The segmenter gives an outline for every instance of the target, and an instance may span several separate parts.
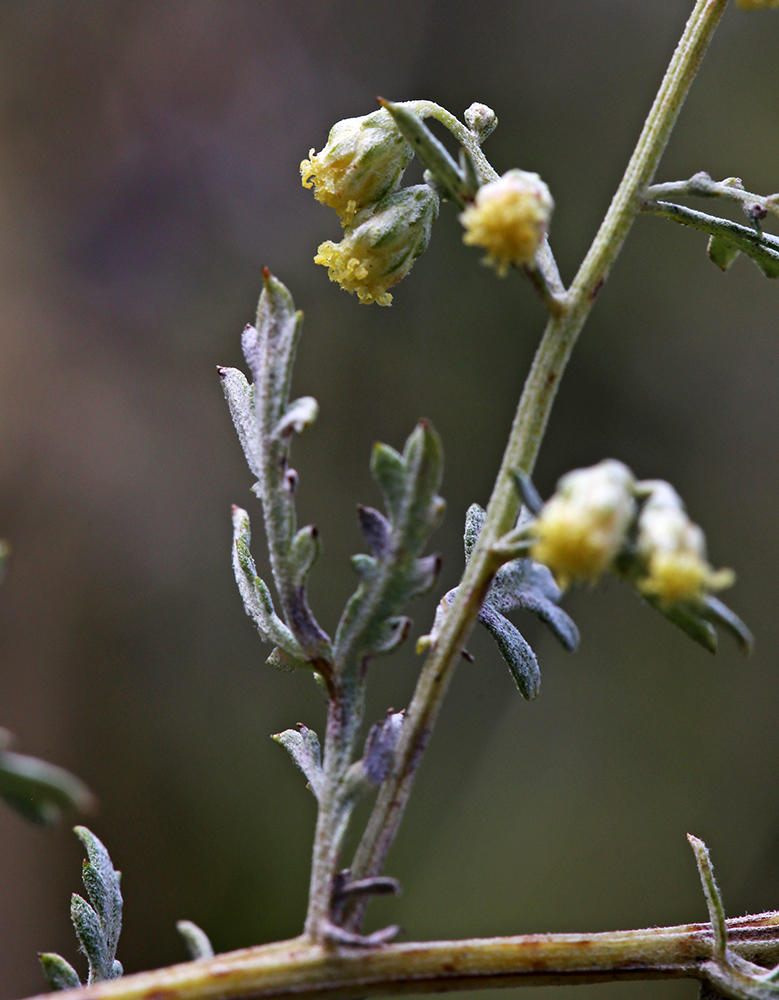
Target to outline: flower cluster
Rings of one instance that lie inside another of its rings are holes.
[[[398,188],[404,171],[413,157],[413,151],[397,129],[388,111],[381,109],[366,116],[339,121],[331,130],[325,147],[317,154],[311,148],[308,159],[302,161],[300,167],[303,187],[314,188],[314,194],[318,201],[332,208],[338,213],[344,227],[352,226],[355,214],[373,205]]]
[[[302,184],[306,187],[313,187],[316,199],[337,211],[345,232],[341,242],[324,241],[319,247],[314,261],[327,267],[330,279],[339,283],[344,290],[356,294],[362,304],[391,305],[392,295],[387,291],[402,279],[429,243],[431,227],[438,213],[438,195],[426,184],[398,190],[403,173],[413,156],[412,148],[399,132],[389,112],[383,108],[372,114],[339,122],[331,130],[327,144],[318,155],[312,149],[308,158],[301,163]]]
[[[365,210],[363,222],[359,214],[339,244],[328,240],[319,246],[314,262],[327,266],[330,279],[338,282],[346,291],[357,294],[362,304],[390,305],[392,297],[387,290],[395,285],[407,274],[416,258],[428,247],[432,225],[438,213],[438,198],[432,188],[425,184],[403,189],[387,196],[373,211]]]
[[[595,582],[608,572],[615,572],[630,579],[641,593],[667,607],[679,604],[698,605],[710,593],[730,586],[735,578],[731,570],[714,570],[707,561],[705,539],[702,530],[690,520],[678,495],[669,484],[661,481],[636,481],[631,471],[619,461],[607,460],[593,467],[572,471],[559,481],[557,491],[542,508],[532,527],[534,542],[531,552],[534,559],[547,565],[563,587],[576,580]]]
[[[546,233],[554,204],[548,188],[538,175],[513,168],[498,179],[479,188],[473,204],[466,207],[459,218],[466,230],[463,239],[466,244],[482,247],[487,251],[486,263],[493,264],[502,277],[511,264],[531,264]]]

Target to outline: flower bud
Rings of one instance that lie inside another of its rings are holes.
[[[469,106],[464,113],[464,119],[467,126],[471,132],[478,136],[479,145],[492,133],[497,126],[498,120],[494,111],[486,105],[475,102]]]
[[[338,244],[328,241],[321,244],[314,261],[327,267],[330,279],[339,283],[344,290],[357,294],[362,304],[390,305],[392,297],[387,290],[396,284],[407,274],[416,258],[427,248],[432,224],[438,213],[438,197],[429,186],[424,184],[406,188],[389,195],[372,210],[366,210],[354,219],[355,224]]]
[[[678,495],[668,483],[658,481],[642,484],[641,488],[652,490],[639,515],[636,553],[646,566],[646,575],[638,580],[637,587],[645,594],[654,595],[666,604],[696,601],[704,597],[707,592],[731,586],[735,578],[731,569],[715,571],[706,560],[706,547],[704,532],[690,520]]]
[[[632,472],[623,464],[614,460],[606,460],[592,467],[572,471],[559,480],[556,492],[544,506],[536,521],[534,530],[537,540],[531,551],[532,558],[548,566],[553,571],[562,588],[577,579],[595,581],[608,570],[623,547],[636,512],[636,502],[633,495],[634,478]]]
[[[390,114],[383,108],[366,116],[342,120],[331,128],[327,143],[320,153],[316,154],[313,149],[300,165],[303,187],[313,188],[316,199],[337,211],[345,228],[350,226],[356,213],[371,206],[398,188],[403,172],[413,157],[413,151],[396,127]]]
[[[538,248],[546,233],[554,204],[549,189],[537,174],[514,169],[509,171],[497,180],[484,185],[478,190],[474,202],[461,213],[460,220],[466,230],[462,241],[469,245],[480,246],[487,250],[486,262],[494,265],[502,277],[510,264],[528,264],[532,262]]]

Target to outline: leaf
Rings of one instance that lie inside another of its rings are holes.
[[[536,657],[531,648],[520,632],[505,616],[517,610],[529,611],[547,625],[564,647],[572,652],[579,643],[579,632],[574,622],[558,604],[561,597],[561,591],[548,568],[528,557],[510,559],[498,570],[479,614],[479,620],[493,637],[523,697],[530,699],[537,694],[540,684],[540,674]],[[476,503],[467,510],[464,537],[466,561],[470,560],[487,513]],[[530,515],[523,507],[518,522],[519,528]]]
[[[267,642],[271,642],[283,649],[294,662],[304,662],[303,651],[289,629],[276,614],[270,592],[265,584],[256,573],[256,567],[249,548],[251,538],[249,518],[245,510],[233,506],[233,565],[235,576],[247,615],[253,620],[262,639]]]
[[[88,859],[82,863],[82,878],[91,903],[98,917],[104,934],[107,952],[113,960],[121,931],[121,920],[123,903],[120,887],[121,873],[115,870],[108,853],[101,841],[85,827],[78,826],[73,829],[87,851]],[[104,978],[114,978],[112,975]]]
[[[191,959],[195,960],[212,958],[215,953],[208,937],[202,929],[192,922],[187,920],[181,920],[176,923],[176,928],[184,939]]]
[[[476,190],[472,185],[472,178],[469,170],[467,178],[453,160],[446,149],[426,126],[420,117],[407,107],[384,100],[380,98],[379,102],[392,116],[398,129],[411,146],[425,167],[429,170],[444,196],[449,198],[461,208],[475,196]]]
[[[362,762],[366,774],[371,783],[377,786],[381,784],[389,774],[393,766],[395,753],[400,736],[405,715],[403,711],[395,713],[390,708],[384,720],[373,725],[366,740]]]
[[[702,614],[706,619],[727,629],[736,640],[745,656],[751,655],[754,643],[754,638],[751,632],[736,614],[721,601],[709,593],[703,600],[704,607]]]
[[[339,624],[334,646],[334,657],[337,670],[357,672],[366,659],[395,648],[407,634],[409,623],[400,613],[412,598],[426,591],[434,584],[441,563],[437,556],[419,558],[429,535],[440,522],[445,506],[437,493],[443,472],[443,454],[438,436],[429,424],[422,421],[408,438],[402,455],[386,445],[377,444],[372,451],[371,472],[383,491],[388,518],[371,508],[359,508],[360,525],[373,554],[353,557],[353,564],[360,577],[360,585],[348,603]]]
[[[643,598],[658,612],[680,628],[695,641],[713,654],[717,652],[717,635],[711,624],[703,618],[697,610],[688,605],[680,603],[668,605],[650,594],[642,594]]]
[[[91,792],[83,782],[64,769],[30,756],[23,755],[0,748],[0,797],[27,819],[43,825],[52,825],[60,819],[63,812],[73,809],[88,812],[94,810],[95,800]]]
[[[217,367],[231,416],[249,467],[252,472],[258,479],[262,478],[262,449],[256,415],[254,409],[253,386],[249,384],[242,372],[233,368]]]
[[[78,988],[82,985],[79,977],[75,969],[61,956],[55,953],[39,953],[38,957],[45,977],[52,990],[62,990]]]
[[[532,649],[516,627],[501,614],[488,607],[483,607],[478,619],[492,635],[502,656],[506,662],[518,688],[523,697],[530,700],[536,696],[540,687],[540,671],[536,657]]]
[[[293,433],[301,434],[305,428],[314,423],[318,414],[318,403],[313,397],[307,396],[296,400],[287,407],[285,412],[273,430],[273,437],[282,438],[289,438]]]
[[[728,270],[741,251],[736,247],[719,237],[711,236],[707,245],[707,253],[710,260],[725,273]]]
[[[270,737],[285,748],[307,779],[310,787],[315,796],[319,798],[322,789],[323,779],[320,744],[316,732],[299,723],[297,730],[288,730]]]

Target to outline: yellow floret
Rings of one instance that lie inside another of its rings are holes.
[[[482,186],[477,193],[474,203],[462,212],[459,218],[466,230],[462,240],[467,244],[481,247],[488,251],[485,262],[493,264],[502,277],[510,264],[531,264],[546,233],[553,206],[553,201],[548,188],[537,174],[512,169],[498,180]]]

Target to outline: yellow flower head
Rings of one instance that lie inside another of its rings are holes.
[[[652,490],[638,517],[637,553],[646,563],[646,575],[636,584],[641,592],[658,597],[666,604],[698,601],[708,592],[731,586],[736,577],[730,569],[715,571],[707,561],[705,539],[702,530],[690,520],[679,497],[669,484],[659,481],[651,484]]]
[[[554,204],[549,189],[537,174],[514,169],[509,171],[497,180],[484,185],[477,192],[474,203],[462,212],[459,218],[466,230],[462,240],[467,244],[482,247],[487,250],[486,262],[494,265],[502,277],[510,264],[527,264],[532,262],[539,246],[546,233]]]
[[[352,224],[355,214],[373,205],[398,187],[404,171],[413,157],[413,152],[409,144],[401,135],[388,111],[381,109],[366,116],[342,120],[331,128],[327,143],[320,153],[316,154],[313,149],[300,165],[303,187],[313,188],[316,199],[337,211],[345,228]]]
[[[608,570],[623,547],[636,511],[636,502],[633,496],[633,475],[625,465],[614,460],[607,460],[590,468],[575,470],[560,479],[555,495],[546,503],[536,521],[535,528],[536,541],[531,552],[532,557],[550,568],[563,588],[574,580],[596,581]]]
[[[399,282],[410,270],[414,261],[426,248],[429,242],[431,226],[438,213],[438,197],[427,184],[405,188],[389,195],[373,210],[366,210],[354,219],[355,224],[338,244],[328,241],[320,245],[314,261],[327,267],[330,279],[339,283],[345,291],[357,294],[362,304],[391,305],[392,296],[386,291]]]

